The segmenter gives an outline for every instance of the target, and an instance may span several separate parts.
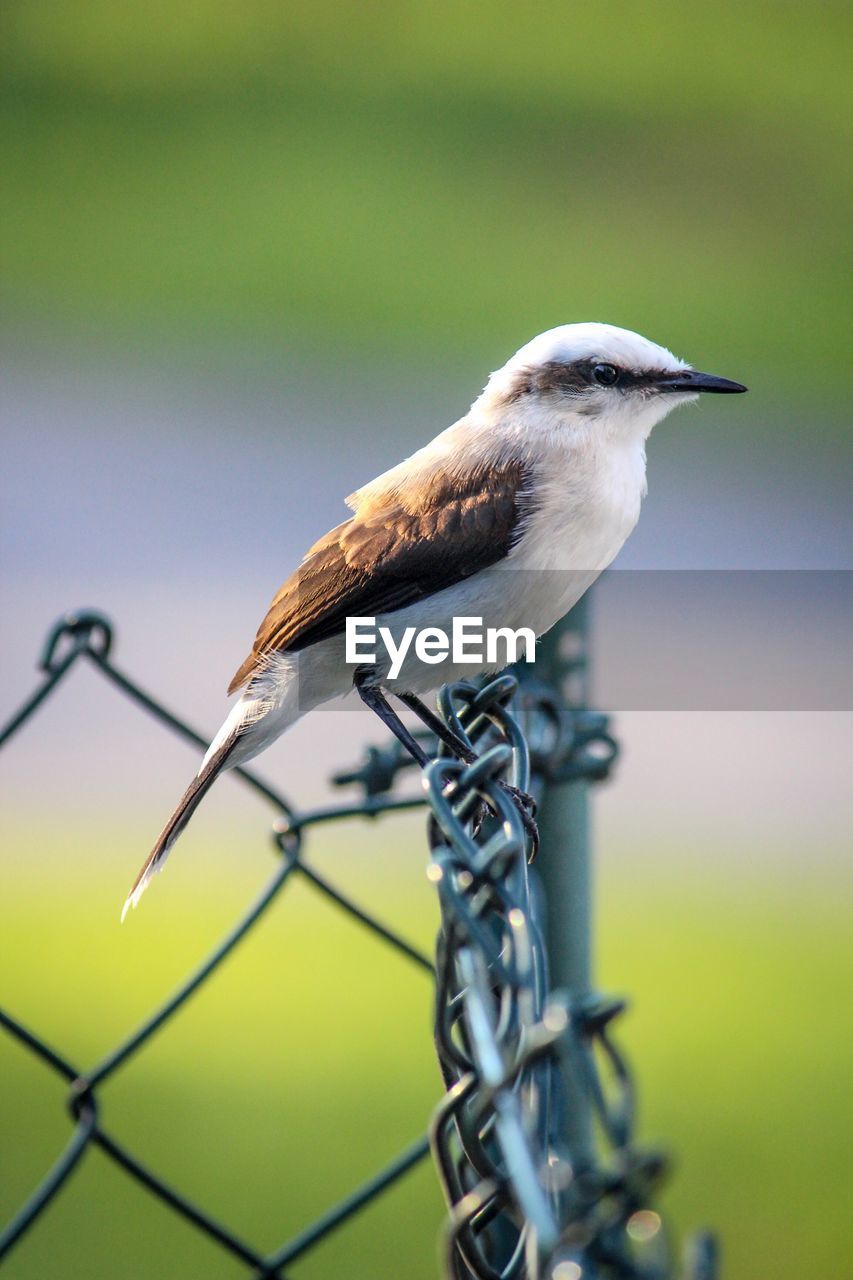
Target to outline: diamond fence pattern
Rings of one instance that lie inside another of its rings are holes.
[[[101,1061],[87,1068],[70,1061],[33,1030],[0,1009],[1,1028],[67,1081],[72,1134],[65,1149],[0,1236],[0,1263],[41,1217],[93,1145],[183,1219],[242,1263],[251,1277],[278,1280],[297,1274],[298,1261],[431,1153],[450,1209],[443,1244],[444,1273],[455,1280],[586,1280],[591,1277],[662,1280],[675,1274],[662,1221],[650,1203],[665,1166],[661,1154],[638,1149],[633,1137],[633,1092],[628,1068],[610,1033],[621,1002],[549,989],[543,884],[529,860],[533,852],[529,822],[524,822],[512,786],[541,801],[550,783],[605,777],[617,750],[603,716],[568,707],[561,691],[520,671],[479,685],[462,683],[441,689],[438,715],[477,757],[466,765],[425,729],[416,738],[429,757],[420,798],[394,793],[400,774],[418,766],[397,742],[368,749],[360,765],[333,778],[337,786],[359,788],[356,800],[300,812],[246,768],[234,771],[278,812],[273,826],[279,864],[263,892],[195,972],[149,1018]],[[99,1117],[98,1088],[152,1037],[164,1031],[296,877],[346,913],[436,984],[435,1046],[446,1090],[426,1135],[416,1139],[387,1166],[269,1254],[255,1247],[169,1184],[111,1136]],[[301,859],[304,832],[319,824],[426,806],[430,875],[442,915],[435,963]],[[113,629],[103,614],[83,612],[62,618],[51,631],[40,659],[42,681],[0,732],[0,748],[5,747],[81,661],[91,662],[104,678],[172,731],[203,747],[205,739],[122,672],[112,659]],[[682,1274],[693,1280],[713,1280],[716,1271],[713,1239],[696,1236]],[[595,1142],[580,1148],[571,1140],[579,1108],[595,1131]],[[403,1276],[414,1259],[399,1258],[396,1274]]]

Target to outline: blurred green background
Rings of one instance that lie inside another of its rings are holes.
[[[703,334],[709,359],[736,351],[743,368],[772,370],[785,389],[841,391],[847,351],[844,272],[850,193],[846,5],[781,3],[544,5],[384,5],[165,3],[145,5],[58,3],[4,5],[4,292],[17,313],[95,330],[254,342],[292,331],[311,344],[362,344],[404,354],[427,343],[436,359],[463,346],[488,362],[525,336],[581,312],[659,335]]]
[[[43,631],[62,608],[95,602],[120,617],[123,664],[208,729],[265,602],[309,539],[339,517],[340,495],[461,412],[490,370],[535,332],[571,319],[603,319],[637,329],[709,369],[750,383],[749,406],[712,410],[713,430],[654,442],[652,495],[629,564],[841,567],[849,544],[846,259],[850,214],[849,9],[832,3],[357,5],[6,1],[1,10],[0,326],[5,354],[4,710],[24,696]],[[721,1232],[729,1280],[844,1275],[850,1035],[841,988],[850,882],[838,819],[850,715],[799,717],[781,710],[767,731],[750,718],[624,716],[625,769],[601,801],[597,960],[602,985],[633,998],[623,1034],[639,1079],[643,1138],[672,1147],[678,1164],[663,1203],[680,1229],[712,1223]],[[419,1134],[438,1095],[427,982],[299,888],[294,888],[200,998],[104,1090],[105,1120],[135,1153],[249,1240],[270,1248]],[[72,1059],[88,1065],[129,1031],[205,952],[271,871],[262,817],[231,783],[213,795],[151,899],[119,934],[116,909],[146,846],[185,780],[192,759],[81,674],[0,762],[4,811],[2,1002]],[[244,1272],[94,1154],[6,1265],[11,1277],[236,1277]],[[428,1165],[292,1270],[295,1276],[435,1277],[442,1207]],[[323,834],[309,846],[316,863],[428,948],[436,925],[419,818]],[[0,1216],[9,1217],[48,1166],[69,1132],[59,1085],[22,1050],[2,1041]],[[348,712],[341,746],[326,722],[301,728],[263,768],[286,792],[315,798],[372,727]]]

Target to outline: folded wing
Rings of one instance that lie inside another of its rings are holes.
[[[415,491],[391,492],[328,533],[310,549],[302,564],[277,593],[257,633],[252,652],[237,671],[229,687],[230,694],[249,682],[271,653],[297,651],[319,641],[343,633],[347,616],[373,616],[399,609],[445,589],[506,557],[517,541],[530,508],[527,470],[522,463],[508,462],[493,470],[470,470],[461,475],[439,474]]]

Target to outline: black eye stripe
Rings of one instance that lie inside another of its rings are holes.
[[[657,386],[670,375],[664,369],[632,370],[627,370],[619,366],[614,366],[609,362],[597,361],[588,366],[588,379],[594,385],[610,385],[625,391]],[[605,365],[616,368],[618,375],[616,380],[610,383],[602,383],[596,376],[595,370]]]
[[[574,362],[551,361],[539,366],[529,367],[520,372],[517,382],[507,396],[508,400],[513,401],[530,394],[560,393],[577,396],[595,390],[606,388],[595,379],[593,371],[596,366],[613,365],[612,361],[597,359]],[[618,380],[611,385],[612,389],[625,392],[655,386],[669,374],[661,369],[633,371],[614,365],[618,370]]]
[[[664,375],[662,370],[653,371],[631,372],[627,372],[623,373],[623,380],[626,387],[640,387],[656,385]]]

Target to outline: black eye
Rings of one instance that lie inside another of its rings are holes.
[[[604,386],[613,386],[618,380],[620,372],[616,366],[608,363],[598,363],[593,366],[592,373],[595,381]]]

